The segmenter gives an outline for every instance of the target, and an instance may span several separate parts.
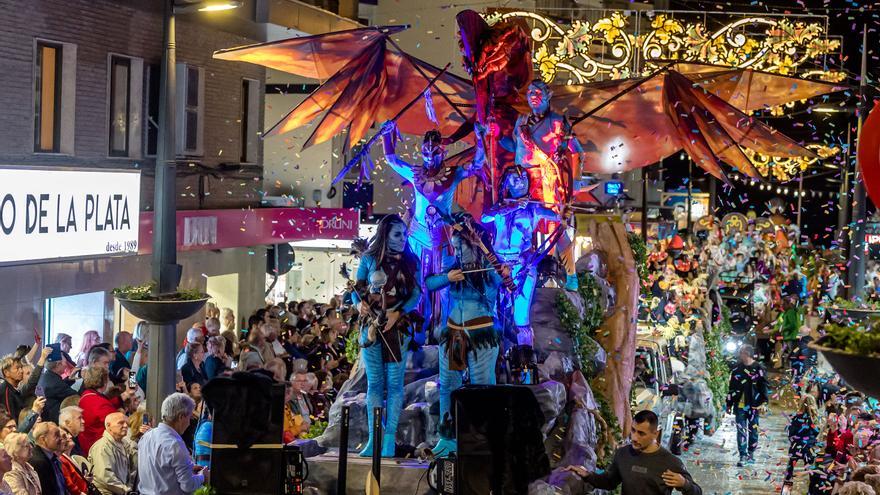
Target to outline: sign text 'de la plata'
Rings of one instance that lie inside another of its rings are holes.
[[[94,170],[62,170],[0,167],[0,264],[128,254],[136,253],[138,249],[138,232],[140,201],[140,176],[139,172]]]

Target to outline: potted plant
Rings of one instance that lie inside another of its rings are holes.
[[[840,324],[848,324],[857,323],[867,318],[880,316],[880,306],[876,302],[854,301],[837,298],[830,307],[827,308],[831,321]]]
[[[136,317],[152,323],[167,324],[175,323],[194,314],[202,308],[211,296],[196,289],[180,289],[176,292],[164,294],[154,294],[154,283],[136,286],[128,285],[113,289],[112,293],[124,308]]]
[[[870,318],[862,321],[855,325],[827,324],[824,328],[826,334],[810,346],[822,353],[832,367],[848,385],[870,396],[880,398],[880,382],[876,378],[880,368],[880,318]]]

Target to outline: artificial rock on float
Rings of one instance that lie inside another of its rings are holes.
[[[613,309],[609,311],[601,326],[596,333],[598,341],[609,357],[606,361],[600,382],[603,394],[609,401],[612,409],[618,419],[622,431],[629,431],[631,419],[630,400],[631,385],[635,363],[635,343],[639,293],[640,289],[638,272],[624,225],[601,217],[595,217],[584,220],[579,219],[578,232],[591,238],[594,251],[604,254],[607,265],[607,279],[616,292],[616,298]]]

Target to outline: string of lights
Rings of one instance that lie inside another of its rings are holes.
[[[836,199],[840,197],[839,192],[835,192],[811,190],[799,190],[796,184],[797,179],[793,179],[786,184],[774,184],[761,181],[745,176],[732,173],[728,175],[733,182],[740,183],[745,186],[756,188],[760,191],[765,191],[782,195],[796,197],[808,197],[821,199],[826,198]],[[790,184],[795,182],[795,186]]]

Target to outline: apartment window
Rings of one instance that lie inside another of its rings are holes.
[[[161,81],[161,70],[159,64],[150,64],[147,69],[146,85],[147,103],[147,112],[145,126],[145,147],[144,154],[147,156],[155,156],[157,153],[158,137],[159,132],[158,125],[160,87]]]
[[[36,46],[35,103],[35,129],[34,152],[60,153],[62,81],[62,70],[63,66],[62,45],[39,41]]]
[[[129,140],[131,111],[131,94],[130,90],[131,72],[131,64],[129,59],[111,55],[110,68],[109,141],[110,145],[109,155],[114,156],[129,156]]]
[[[141,158],[141,134],[143,87],[143,59],[114,54],[109,54],[108,59],[108,84],[107,107],[108,156],[116,157]]]
[[[77,46],[73,44],[35,38],[33,48],[33,77],[34,141],[33,152],[38,153],[58,153],[74,155],[76,86],[76,60]]]
[[[249,79],[242,79],[241,110],[240,120],[241,126],[241,134],[240,139],[241,145],[240,162],[245,163],[256,163],[258,160],[259,126],[260,94],[260,81]]]
[[[177,64],[177,104],[178,111],[177,128],[177,155],[198,156],[203,155],[204,101],[204,68],[183,64]]]

